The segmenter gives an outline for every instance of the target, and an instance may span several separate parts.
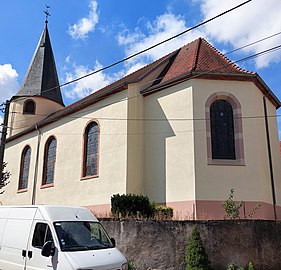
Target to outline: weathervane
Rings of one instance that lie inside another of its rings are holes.
[[[46,18],[45,22],[47,25],[48,21],[48,17],[52,15],[49,13],[49,10],[50,6],[46,5],[46,10],[43,12],[46,14]]]

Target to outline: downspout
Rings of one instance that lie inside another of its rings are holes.
[[[267,94],[263,96],[264,112],[265,122],[266,136],[267,142],[268,158],[270,174],[271,183],[272,199],[274,215],[274,220],[277,220],[276,209],[276,202],[275,187],[274,180],[273,165],[271,151],[271,147],[269,130],[268,117],[266,100],[268,95],[271,93],[269,91]]]
[[[36,190],[38,174],[38,170],[39,154],[41,138],[41,132],[37,125],[35,125],[35,129],[38,131],[37,140],[37,148],[36,153],[35,168],[34,172],[33,187],[32,196],[32,200],[31,204],[34,205],[36,200]]]

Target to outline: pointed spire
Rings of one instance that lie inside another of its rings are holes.
[[[48,22],[46,18],[45,27],[42,34],[32,59],[26,75],[19,91],[15,96],[41,96],[54,101],[64,106],[63,102],[57,74],[55,62],[51,45],[47,24]]]

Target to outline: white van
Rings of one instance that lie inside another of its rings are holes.
[[[50,206],[43,205],[39,206],[0,206],[0,270],[33,270],[37,269],[64,270],[125,270],[128,268],[127,261],[120,251],[116,248],[114,239],[110,239],[102,226],[89,210],[84,208],[61,206]]]

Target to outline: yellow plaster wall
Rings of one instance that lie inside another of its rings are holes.
[[[33,96],[35,97],[30,97],[26,98],[22,97],[19,97],[13,100],[10,105],[9,117],[8,126],[11,128],[8,130],[7,137],[8,137],[18,133],[31,126],[37,123],[52,113],[64,108],[62,105],[51,100],[41,97],[37,97]],[[22,114],[23,110],[23,105],[25,101],[30,99],[36,102],[36,108],[35,115],[29,114]]]
[[[129,86],[128,91],[128,134],[127,149],[128,153],[127,168],[127,182],[126,193],[143,194],[144,192],[144,168],[143,164],[144,158],[144,136],[143,132],[144,128],[144,124],[143,117],[144,117],[143,110],[143,96],[139,92],[139,87],[136,83]]]
[[[111,196],[116,193],[126,193],[126,182],[127,138],[126,134],[127,130],[127,106],[126,91],[123,91],[95,104],[51,124],[41,129],[41,140],[39,154],[39,161],[36,194],[36,204],[43,204],[92,205],[109,204]],[[37,142],[37,133],[34,132],[21,138],[22,142],[18,139],[7,144],[5,156],[5,159],[9,164],[8,170],[12,172],[11,183],[7,186],[6,191],[1,199],[3,204],[30,204],[34,179],[36,146]],[[97,120],[100,125],[100,144],[99,177],[81,180],[82,169],[83,137],[83,133],[86,126],[92,120]],[[54,187],[41,189],[42,177],[44,147],[47,140],[53,134],[57,140],[57,150],[54,181]],[[28,188],[28,192],[13,196],[17,193],[19,164],[21,153],[26,144],[30,145],[32,150],[30,171]]]
[[[110,204],[110,197],[116,193],[143,193],[156,202],[184,202],[198,200],[225,200],[231,188],[235,188],[235,199],[239,200],[272,202],[263,113],[263,96],[253,83],[247,82],[240,82],[205,80],[191,80],[143,97],[138,91],[144,88],[146,83],[131,84],[128,90],[117,94],[42,128],[40,135],[39,161],[36,194],[36,203],[80,205],[95,205]],[[245,165],[208,165],[207,154],[205,111],[206,100],[215,92],[232,93],[241,103],[245,161]],[[30,204],[35,176],[35,168],[38,133],[36,131],[7,144],[5,155],[11,175],[10,182],[1,198],[2,204]],[[85,127],[92,120],[97,120],[100,125],[100,146],[99,177],[81,180],[82,168],[83,134]],[[44,147],[47,140],[53,134],[57,140],[57,157],[56,161],[54,187],[41,189]],[[278,204],[281,205],[281,172],[276,117],[269,117],[277,199]],[[28,187],[28,192],[17,194],[21,152],[27,144],[31,147],[31,162]],[[275,116],[276,112],[272,104],[267,102],[269,116]]]
[[[194,162],[194,147],[193,124],[192,120],[193,116],[192,91],[192,87],[189,81],[144,97],[144,106],[145,124],[144,122],[145,158],[144,162],[145,166],[145,193],[153,200],[157,202],[180,202],[194,199],[195,195],[195,188],[194,183],[195,179]]]
[[[18,138],[10,143],[6,144],[6,148],[5,152],[4,161],[8,163],[6,170],[12,174],[9,179],[10,183],[4,188],[4,193],[0,196],[0,200],[2,204],[31,204],[32,200],[32,182],[34,178],[34,170],[30,169],[29,176],[28,188],[28,192],[21,193],[17,193],[18,189],[20,168],[20,164],[21,154],[25,146],[28,145],[31,147],[31,152],[30,167],[34,167],[36,155],[36,148],[37,142],[36,133],[34,132],[33,134],[29,134],[25,136],[25,142],[22,144]]]
[[[128,132],[127,149],[128,153],[127,168],[127,186],[126,193],[145,194],[145,174],[144,161],[146,157],[144,155],[145,150],[144,131],[144,125],[146,121],[144,119],[144,101],[145,101],[144,97],[141,93],[141,90],[145,89],[151,85],[152,85],[156,78],[158,77],[165,65],[162,64],[143,79],[140,81],[135,83],[129,84],[128,89],[128,124],[127,122]]]
[[[251,82],[226,81],[206,80],[193,80],[193,106],[195,119],[205,119],[205,105],[206,101],[213,93],[220,92],[230,93],[238,99],[241,105],[242,117],[244,150],[245,158],[245,165],[207,165],[207,156],[206,125],[205,121],[197,120],[194,121],[195,132],[194,137],[195,137],[196,191],[196,200],[224,200],[227,198],[231,188],[235,188],[235,200],[260,201],[272,203],[272,198],[268,160],[263,105],[263,95],[259,89]],[[270,120],[272,151],[274,163],[274,172],[277,190],[277,193],[281,194],[281,189],[280,185],[281,177],[280,156],[277,129],[276,117],[271,117]],[[267,102],[269,115],[274,116],[276,115],[275,107],[269,102]]]

